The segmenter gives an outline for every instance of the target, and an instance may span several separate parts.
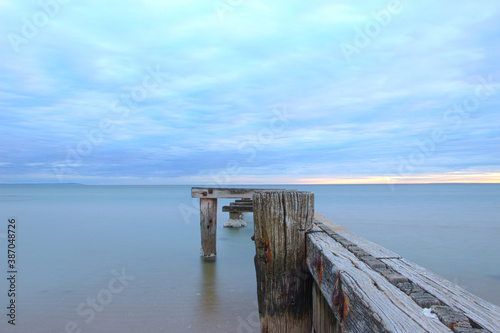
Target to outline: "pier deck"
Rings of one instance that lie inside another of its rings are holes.
[[[409,332],[500,333],[500,308],[470,293],[453,283],[377,244],[358,236],[347,229],[314,213],[314,193],[292,190],[192,188],[192,197],[200,197],[200,226],[202,234],[202,250],[215,252],[215,237],[217,198],[252,198],[254,218],[255,263],[261,332],[313,332],[318,333]],[[204,244],[208,231],[212,232],[213,244]]]

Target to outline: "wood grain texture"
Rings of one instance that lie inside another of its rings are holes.
[[[400,255],[385,248],[375,243],[365,239],[355,234],[351,231],[336,223],[326,219],[320,214],[315,213],[314,223],[318,224],[330,229],[341,236],[342,236],[358,246],[374,257],[379,258],[400,258]]]
[[[492,332],[500,332],[500,307],[486,301],[468,292],[457,285],[418,265],[403,258],[401,259],[383,259],[382,261],[390,267],[402,274],[406,276],[411,280],[452,308],[464,313],[468,317],[473,320],[484,328]]]
[[[199,187],[192,187],[191,192],[191,197],[194,198],[252,198],[253,192],[260,190],[267,190],[265,189],[243,188],[221,188]]]
[[[261,324],[261,332],[311,332],[312,322],[312,276],[307,272],[305,246],[305,233],[311,229],[314,210],[314,197],[312,192],[284,191],[256,191],[253,196],[254,208],[254,224],[256,253],[255,262],[257,281],[257,291],[259,306],[259,313]]]
[[[412,299],[389,282],[385,277],[373,270],[343,246],[335,241],[325,232],[315,232],[307,235],[307,253],[309,270],[312,274],[324,297],[342,327],[343,332],[410,332],[451,332],[447,327],[437,320],[425,316],[421,308]]]
[[[216,240],[217,218],[217,199],[200,198],[200,221],[201,243],[201,247],[200,251],[202,256],[211,256],[216,255]]]
[[[222,212],[253,212],[253,206],[247,206],[239,205],[237,206],[223,206],[222,208]]]
[[[342,333],[342,328],[333,313],[328,303],[323,296],[320,289],[316,283],[313,284],[313,333]]]
[[[343,248],[365,264],[371,267],[374,272],[379,273],[406,295],[410,295],[411,299],[422,307],[431,307],[436,310],[441,309],[443,313],[448,313],[454,320],[460,317],[463,322],[462,326],[474,327],[478,325],[491,332],[500,332],[500,308],[470,293],[432,272],[403,258],[397,254],[363,238],[354,234],[345,228],[316,214],[314,221],[315,225],[313,229],[316,233],[319,229],[335,241]],[[324,278],[324,268],[321,258],[314,257],[308,252],[309,267],[316,271],[315,277],[320,284]],[[452,320],[441,314],[440,319],[445,326],[452,327]],[[455,327],[454,329],[461,332],[482,332],[485,330],[462,328]],[[463,319],[468,317],[474,322],[469,322]],[[380,267],[379,263],[386,264],[386,268]],[[367,254],[379,259],[370,258]],[[384,274],[388,269],[390,274]],[[413,293],[419,290],[423,293]],[[390,277],[395,278],[393,282]]]

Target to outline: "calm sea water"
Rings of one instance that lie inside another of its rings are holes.
[[[198,200],[190,198],[190,186],[0,186],[0,267],[3,277],[7,277],[7,219],[14,216],[17,222],[16,326],[8,325],[6,314],[8,283],[6,278],[0,279],[1,332],[106,332],[238,332],[258,331],[255,272],[253,263],[254,245],[250,238],[253,233],[252,215],[246,217],[249,227],[240,229],[221,228],[228,214],[220,211],[229,200],[219,200],[219,218],[217,237],[218,256],[215,261],[204,261],[199,254],[200,246]],[[384,246],[456,283],[484,299],[500,306],[500,185],[397,185],[394,192],[387,185],[346,185],[284,186],[315,192],[315,210],[360,235]]]

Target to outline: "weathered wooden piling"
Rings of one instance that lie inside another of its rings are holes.
[[[314,213],[314,193],[290,190],[228,189],[192,188],[192,197],[200,198],[200,226],[202,238],[202,256],[212,256],[216,254],[216,232],[217,198],[253,198],[255,255],[255,263],[261,332],[347,333],[370,332],[386,332],[495,333],[500,332],[500,307],[483,300],[456,285],[380,246],[354,234],[347,229]],[[241,202],[228,206],[228,211],[240,212],[249,202]]]
[[[314,211],[314,197],[312,192],[286,191],[258,191],[253,194],[254,212],[255,245],[256,249],[255,263],[257,280],[257,289],[261,332],[311,332],[312,318],[312,279],[307,270],[305,240],[306,232],[312,228],[312,222]]]
[[[314,219],[314,228],[307,236],[307,259],[309,270],[315,279],[316,297],[313,310],[315,315],[314,329],[316,333],[323,332],[335,333],[346,332],[422,332],[473,333],[500,332],[500,308],[464,290],[458,286],[417,265],[410,262],[393,252],[354,234],[347,229],[318,215]],[[334,322],[328,314],[329,311],[335,316]]]
[[[191,197],[196,198],[200,198],[200,221],[201,243],[201,247],[200,251],[202,256],[212,256],[216,255],[216,240],[217,218],[217,198],[251,198],[251,197],[255,189],[241,188],[211,188],[193,187],[191,190]]]
[[[254,191],[264,189],[242,188],[215,188],[193,187],[191,189],[191,198],[200,198],[200,220],[201,242],[201,256],[212,256],[216,255],[216,239],[217,217],[217,198],[232,198],[251,199]]]
[[[251,199],[241,199],[239,200],[235,200],[235,202],[231,202],[229,206],[223,206],[222,209],[223,212],[229,212],[229,219],[224,223],[223,227],[230,227],[234,228],[245,227],[247,226],[246,222],[243,219],[243,213],[249,212],[253,212],[253,203]]]
[[[211,198],[200,198],[200,221],[201,243],[201,252],[202,256],[209,256],[216,255],[216,240],[217,218],[217,199]]]

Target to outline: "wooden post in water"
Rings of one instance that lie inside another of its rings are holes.
[[[216,255],[216,240],[217,218],[217,198],[200,198],[200,220],[201,242],[201,256],[212,256]]]
[[[200,218],[201,240],[201,256],[216,256],[216,238],[217,216],[217,198],[223,198],[250,199],[255,191],[260,189],[246,188],[213,188],[193,187],[191,190],[191,198],[200,198]],[[245,206],[242,211],[251,211],[251,208]]]
[[[255,241],[256,251],[255,262],[257,281],[257,289],[261,332],[305,332],[310,333],[312,326],[312,278],[308,271],[306,263],[306,232],[312,229],[312,224],[314,212],[314,194],[310,192],[277,190],[266,190],[253,193]]]

